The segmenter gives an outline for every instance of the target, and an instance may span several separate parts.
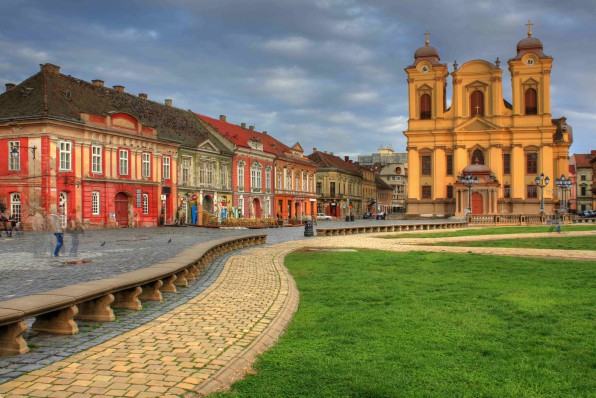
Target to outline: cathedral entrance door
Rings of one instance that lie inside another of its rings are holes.
[[[472,214],[483,214],[483,199],[481,194],[476,192],[472,194]]]

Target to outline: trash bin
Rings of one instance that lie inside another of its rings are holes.
[[[348,222],[350,221],[350,218],[347,214],[345,217],[345,221]]]
[[[314,236],[314,230],[313,221],[311,220],[307,220],[305,224],[304,236],[306,237],[310,237]]]
[[[353,221],[351,222],[355,221],[355,216],[354,215],[350,215],[350,221]]]

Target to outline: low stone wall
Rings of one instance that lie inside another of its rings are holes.
[[[317,228],[317,236],[329,236],[346,235],[370,233],[389,232],[411,231],[420,230],[450,229],[468,227],[468,221],[455,221],[457,222],[439,223],[427,223],[403,225],[377,225],[329,228]]]
[[[62,335],[73,335],[79,332],[76,320],[103,322],[115,321],[115,317],[112,308],[142,309],[142,301],[163,301],[162,292],[176,292],[177,287],[188,286],[212,260],[226,252],[265,243],[267,235],[255,235],[242,237],[221,239],[196,245],[161,263],[106,279],[81,283],[33,295],[0,302],[0,355],[10,355],[27,353],[29,349],[22,335],[28,328],[27,318],[35,318],[32,329],[41,332]]]

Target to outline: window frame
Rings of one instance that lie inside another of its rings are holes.
[[[15,216],[17,222],[21,222],[21,214],[22,206],[21,193],[19,192],[14,192],[10,194],[10,198],[11,216]]]
[[[511,173],[511,154],[509,153],[504,153],[503,156],[503,174],[506,175],[510,175]]]
[[[151,154],[148,152],[143,152],[142,155],[142,178],[150,178],[151,176]]]
[[[93,174],[103,174],[103,147],[100,145],[91,145],[91,167],[92,165],[91,172]],[[99,153],[95,153],[97,149]]]
[[[432,156],[430,155],[421,155],[421,176],[432,176]]]
[[[118,150],[118,163],[119,167],[118,169],[119,175],[126,176],[128,176],[130,171],[130,166],[129,160],[130,158],[130,154],[128,149],[122,149],[122,148]]]
[[[432,117],[432,99],[431,95],[427,93],[423,93],[420,97],[419,100],[420,120],[430,120]]]
[[[446,175],[451,176],[455,175],[453,174],[454,166],[453,168],[454,162],[454,158],[453,154],[447,154],[446,157]]]
[[[421,199],[432,199],[432,186],[428,185],[425,185],[421,186]]]
[[[526,198],[531,199],[537,199],[538,197],[538,188],[536,184],[528,184],[526,187]]]
[[[538,101],[538,94],[536,89],[532,87],[528,87],[524,92],[524,107],[525,115],[537,115]]]
[[[59,158],[59,171],[72,171],[72,141],[60,140],[58,144]]]
[[[529,175],[534,175],[538,174],[538,153],[536,152],[530,152],[526,153],[526,174]]]
[[[91,211],[92,215],[97,216],[99,216],[101,211],[101,195],[99,191],[92,191],[91,200]]]
[[[149,214],[149,196],[147,193],[143,193],[145,194],[142,194],[142,214],[146,215]]]
[[[21,163],[20,142],[18,141],[8,141],[8,158],[9,156],[8,165],[8,170],[11,171],[20,171],[21,169]],[[12,151],[14,147],[18,148],[18,156],[16,158],[12,156]]]
[[[480,90],[474,90],[470,95],[470,113],[471,117],[480,116],[484,116],[485,114],[484,93]],[[476,107],[479,109],[476,111]]]
[[[169,156],[163,156],[162,161],[162,178],[165,180],[170,180],[171,178],[171,157]]]

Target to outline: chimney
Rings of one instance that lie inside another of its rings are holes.
[[[172,107],[172,99],[165,99],[165,105],[169,107]]]
[[[254,131],[254,125],[250,125],[252,126],[249,126],[249,130]]]
[[[219,118],[220,121],[227,122],[227,120],[226,115],[220,115]]]
[[[59,74],[60,72],[60,66],[55,65],[48,63],[44,64],[40,64],[40,67],[42,71],[45,71],[50,74]]]
[[[313,153],[318,151],[316,147],[313,147]]]
[[[103,80],[95,79],[96,80],[92,80],[92,84],[95,86],[100,87],[104,87],[104,82]]]
[[[15,88],[16,85],[13,83],[7,83],[5,84],[6,88],[6,92],[7,92]]]
[[[241,123],[241,128],[242,128],[246,129],[246,123]]]
[[[121,85],[116,85],[112,87],[117,91],[121,93],[123,93],[125,89],[125,87]]]
[[[148,98],[148,95],[145,93],[140,93],[137,95],[141,98],[146,99]]]
[[[268,135],[268,132],[266,131],[261,132],[265,135]]]
[[[344,158],[345,162],[349,162],[349,156],[345,155],[347,156],[344,156]]]

